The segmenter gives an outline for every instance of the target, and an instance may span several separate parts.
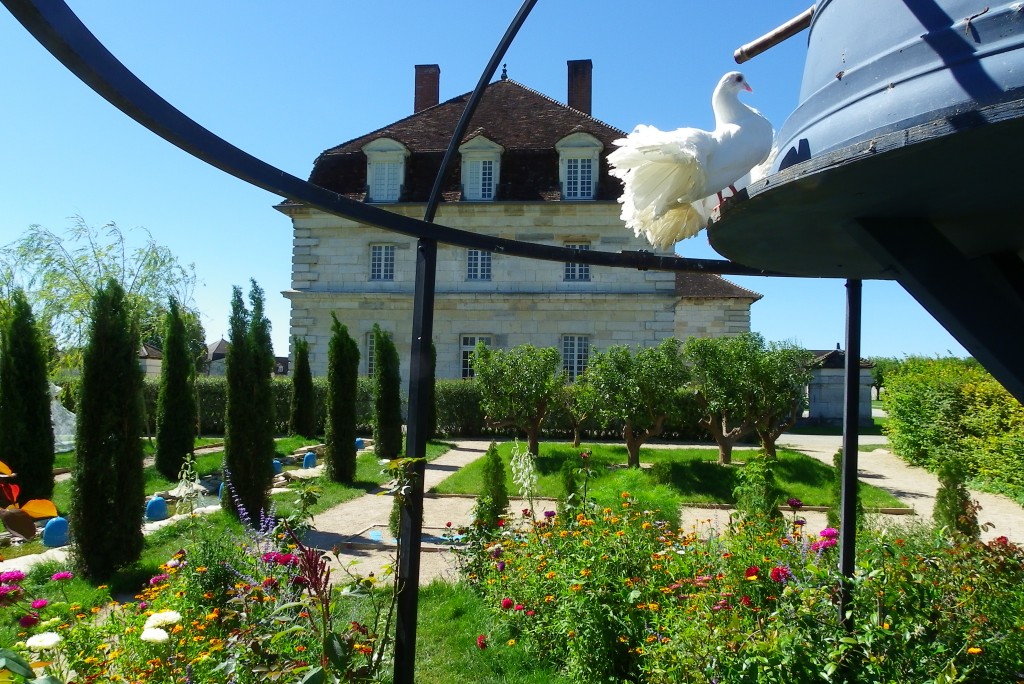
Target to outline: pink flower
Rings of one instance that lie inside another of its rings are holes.
[[[63,571],[55,573],[51,576],[51,580],[56,581],[69,580],[73,578],[74,574],[69,571]]]
[[[480,634],[477,638],[476,643],[478,649],[483,650],[487,648],[486,637],[484,634]]]
[[[529,611],[526,611],[526,615],[531,617],[535,615],[535,611],[531,610],[527,610]]]
[[[12,584],[20,582],[25,579],[25,573],[19,570],[11,570],[0,573],[0,583],[10,583]]]
[[[523,611],[526,607],[522,604],[515,604],[514,609],[516,611]]]
[[[827,539],[834,539],[839,536],[839,532],[834,528],[829,527],[824,529],[820,532],[820,536]]]
[[[775,566],[770,572],[770,576],[772,580],[778,583],[783,582],[792,576],[791,570],[783,566]]]
[[[165,574],[158,574],[150,579],[148,583],[152,586],[155,586],[169,579],[169,575]]]
[[[48,605],[48,599],[36,599],[31,603],[31,607],[36,610],[44,608]]]
[[[514,603],[511,599],[506,597],[502,599],[501,604],[501,608],[506,610],[513,607]]]

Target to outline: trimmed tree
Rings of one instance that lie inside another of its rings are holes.
[[[268,494],[273,476],[272,460],[274,453],[273,423],[274,413],[271,379],[274,361],[270,337],[270,325],[263,313],[263,292],[253,279],[249,296],[252,312],[247,311],[243,301],[241,288],[234,286],[230,319],[230,344],[226,358],[225,467],[233,495],[223,499],[223,506],[240,518],[256,525],[269,506]]]
[[[158,470],[165,478],[176,480],[187,455],[194,450],[197,414],[194,384],[194,361],[188,346],[185,324],[178,301],[171,297],[165,321],[163,357],[157,402],[155,463]]]
[[[77,407],[76,460],[71,499],[70,529],[79,571],[93,581],[108,580],[117,569],[139,559],[144,543],[142,528],[145,501],[143,471],[142,434],[142,373],[138,364],[139,334],[130,314],[124,291],[116,281],[111,280],[97,292],[91,314],[88,342],[84,355]]]
[[[555,348],[538,348],[526,343],[508,350],[493,349],[479,342],[471,357],[476,382],[482,394],[482,406],[489,426],[495,428],[514,427],[527,433],[529,452],[538,456],[540,429],[548,410],[558,399],[558,395],[566,379],[561,367],[561,356]]]
[[[21,289],[15,289],[9,303],[9,309],[0,329],[0,440],[2,459],[17,475],[20,488],[19,503],[34,499],[50,499],[53,493],[54,437],[50,405],[51,401],[47,371],[47,362],[39,329],[29,303]]]
[[[732,337],[706,338],[691,337],[685,342],[683,350],[691,369],[691,380],[689,385],[701,410],[700,424],[706,427],[719,447],[719,464],[724,465],[731,464],[733,447],[740,439],[754,430],[754,418],[747,409],[751,391],[747,370],[754,357],[762,351],[763,343],[759,337],[748,334]]]
[[[573,429],[573,448],[580,448],[582,430],[587,421],[596,414],[598,407],[598,396],[585,371],[571,383],[565,385],[560,389],[559,400],[563,406]]]
[[[307,341],[302,338],[295,337],[293,343],[295,364],[293,371],[289,423],[289,432],[294,435],[299,435],[307,439],[315,438],[316,431],[315,426],[316,422],[312,375],[309,362],[309,346]]]
[[[328,385],[326,401],[326,472],[332,481],[346,483],[354,482],[356,470],[356,451],[355,444],[356,434],[358,367],[360,356],[357,343],[348,333],[346,326],[340,323],[332,311],[332,335],[328,348]]]
[[[801,415],[806,405],[806,388],[811,376],[809,365],[812,359],[812,353],[792,343],[786,342],[774,342],[767,345],[761,354],[757,355],[749,369],[750,382],[755,386],[747,405],[752,409],[753,422],[766,456],[773,459],[777,456],[776,445],[778,438],[793,426]]]
[[[400,382],[400,362],[396,347],[389,334],[383,331],[376,323],[373,328],[374,344],[374,451],[378,458],[391,460],[397,458],[402,452],[402,420]]]
[[[623,424],[622,434],[627,448],[629,467],[640,468],[639,449],[646,441],[661,434],[665,421],[680,411],[680,393],[689,376],[689,371],[681,352],[681,344],[675,338],[667,338],[655,347],[638,349],[635,353],[626,345],[611,346],[607,351],[593,354],[588,365],[587,374],[595,389],[601,405],[600,414],[606,424],[617,421]]]

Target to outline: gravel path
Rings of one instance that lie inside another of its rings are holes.
[[[384,567],[394,562],[395,552],[387,527],[392,498],[371,493],[320,513],[313,522],[315,528],[305,542],[326,551],[337,550],[337,559],[332,555],[332,563],[337,570],[347,569],[364,575],[381,573]],[[910,466],[883,448],[859,452],[859,479],[886,490],[916,510],[920,517],[930,519],[938,486],[935,476],[920,468]],[[428,496],[424,500],[424,535],[420,574],[422,583],[437,578],[454,580],[457,576],[455,557],[438,541],[450,521],[455,527],[469,522],[474,500],[468,497]],[[1024,509],[1006,497],[972,491],[972,495],[981,505],[980,522],[993,525],[981,535],[986,540],[1002,535],[1019,544],[1024,544]],[[482,456],[489,445],[489,440],[463,440],[456,447],[426,466],[424,489],[428,490],[455,471]],[[841,436],[785,434],[778,445],[800,451],[831,466],[833,455],[841,446]],[[687,508],[683,515],[683,527],[722,526],[728,522],[729,511]],[[43,554],[0,562],[0,570],[22,569],[45,557],[62,556],[65,549],[55,549]],[[805,513],[810,529],[824,525],[824,513]],[[885,438],[880,436],[860,436],[860,445],[885,444]],[[514,512],[524,506],[521,501],[512,501],[511,507]]]

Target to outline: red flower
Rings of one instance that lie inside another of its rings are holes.
[[[749,596],[745,595],[741,597],[740,602],[743,606],[747,607],[751,607],[752,602]]]
[[[787,568],[783,566],[775,566],[770,572],[770,576],[773,581],[780,583],[791,577],[792,575],[791,571]]]
[[[497,526],[500,527],[504,527],[505,523],[504,519],[499,519],[497,522]]]
[[[513,607],[514,603],[511,599],[506,597],[502,599],[501,604],[501,608],[506,610]]]
[[[476,643],[477,647],[481,650],[487,649],[486,637],[484,634],[480,634],[477,638]]]
[[[752,581],[757,579],[760,572],[759,566],[751,566],[746,569],[745,578]]]
[[[519,611],[523,611],[525,607],[523,604],[515,604],[514,609],[514,610]]]

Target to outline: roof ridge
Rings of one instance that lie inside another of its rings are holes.
[[[584,112],[565,103],[557,100],[546,94],[536,90],[526,85],[511,78],[507,78],[502,80],[504,80],[512,83],[555,104],[570,110],[590,119],[595,122],[619,132],[625,136],[627,133],[621,129],[602,120],[598,119],[591,114]]]

